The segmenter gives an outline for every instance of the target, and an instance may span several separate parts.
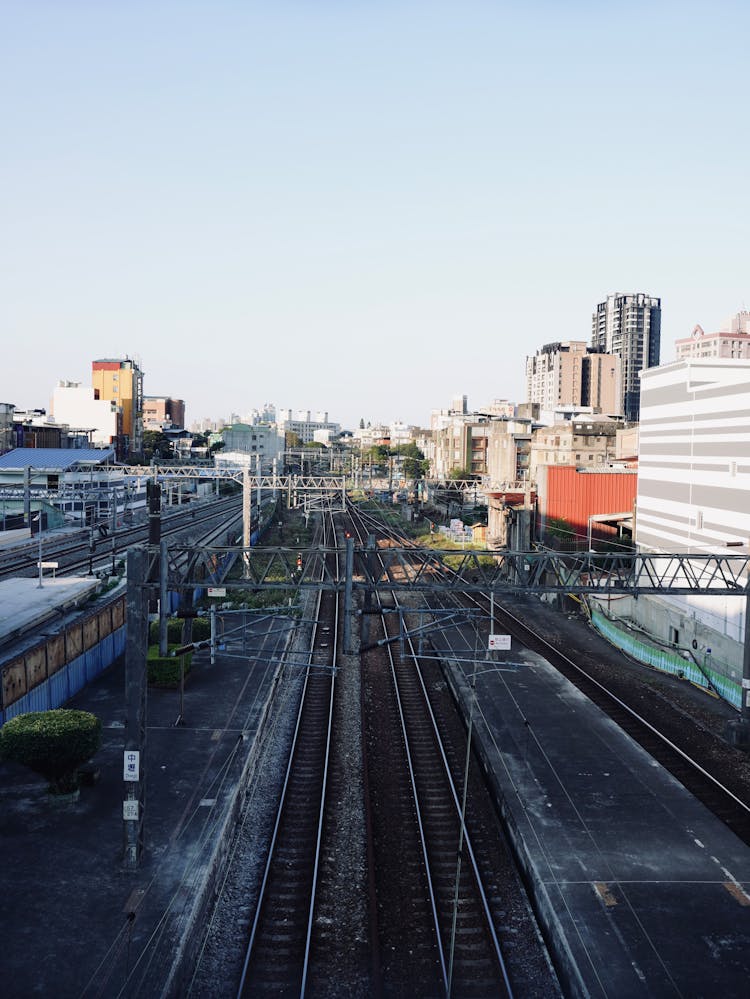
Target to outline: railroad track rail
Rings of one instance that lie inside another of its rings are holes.
[[[58,574],[72,573],[97,567],[123,555],[127,548],[148,539],[149,525],[145,523],[117,530],[113,535],[96,536],[98,532],[94,532],[92,549],[91,531],[87,528],[72,535],[56,535],[53,531],[41,538],[42,559],[59,561]],[[241,516],[241,499],[235,495],[206,504],[199,504],[189,509],[162,516],[162,537],[167,538],[191,530],[209,526],[219,518],[233,520]],[[38,539],[34,539],[21,546],[0,554],[0,578],[11,576],[33,576],[38,570],[40,543]]]
[[[387,667],[377,663],[366,665],[376,654],[375,650],[363,656],[363,670],[368,678],[370,701],[397,721],[406,761],[409,782],[390,783],[397,799],[405,797],[399,786],[406,783],[416,826],[415,846],[420,852],[420,863],[407,860],[424,893],[422,904],[412,905],[409,915],[402,908],[395,921],[411,920],[409,943],[410,975],[433,975],[435,994],[462,996],[512,995],[511,986],[488,897],[472,843],[472,835],[465,821],[467,798],[465,794],[469,757],[461,761],[452,746],[446,747],[414,649],[410,658],[396,658],[389,643],[376,652],[387,659]],[[370,525],[353,514],[353,522],[362,542]],[[369,756],[371,767],[383,770],[377,761],[377,749],[370,740]],[[384,979],[399,973],[385,957],[382,963]],[[381,614],[381,625],[387,638],[393,636],[388,614]],[[380,933],[388,940],[393,927],[381,926]],[[392,809],[401,807],[396,799],[387,806]],[[370,715],[369,725],[377,724]]]
[[[316,895],[330,756],[338,642],[338,598],[334,593],[319,591],[311,651],[290,754],[262,880],[259,899],[251,927],[237,996],[303,996],[307,987],[313,937]],[[333,529],[331,520],[325,530]]]
[[[627,694],[621,696],[608,689],[607,685],[542,637],[530,622],[523,620],[495,599],[492,611],[494,623],[528,649],[541,655],[600,708],[746,843],[750,846],[750,803],[743,795],[743,788],[732,780],[732,776],[713,763],[705,764],[697,760],[686,731],[664,733],[654,711],[646,718],[643,707],[627,702]],[[490,600],[481,596],[465,594],[460,598],[463,605],[483,608],[489,622]],[[408,541],[389,528],[391,538],[401,545],[410,545]],[[414,545],[415,558],[419,558],[419,549]]]

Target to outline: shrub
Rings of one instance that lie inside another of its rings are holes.
[[[210,638],[210,619],[203,617],[192,619],[192,641],[201,641]],[[167,640],[170,645],[179,645],[182,641],[183,620],[179,618],[169,618],[167,622]],[[159,635],[159,622],[155,621],[150,623],[149,632],[149,643],[158,645]]]
[[[0,755],[3,759],[23,764],[48,779],[51,793],[64,793],[77,788],[77,768],[92,757],[99,747],[101,739],[101,721],[94,715],[85,711],[65,709],[57,709],[44,712],[32,712],[16,716],[8,721],[0,731]]]
[[[153,685],[165,687],[177,687],[180,682],[180,657],[159,656],[158,644],[149,647],[147,657],[148,682]],[[191,668],[192,654],[188,653],[183,657],[184,663],[184,676],[188,675]],[[174,644],[173,648],[180,647]]]

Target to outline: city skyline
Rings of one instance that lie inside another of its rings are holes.
[[[395,420],[421,425],[459,391],[479,407],[498,397],[523,401],[526,357],[550,340],[589,340],[592,310],[610,294],[642,292],[662,299],[661,362],[675,359],[674,343],[698,324],[711,331],[745,305],[746,135],[741,128],[744,50],[750,12],[739,2],[595,6],[581,0],[561,7],[537,0],[521,10],[510,4],[386,3],[345,8],[338,2],[181,5],[171,2],[101,7],[73,0],[61,4],[5,2],[0,75],[11,101],[4,110],[4,234],[0,272],[4,350],[0,398],[23,408],[47,405],[58,380],[86,382],[93,357],[140,357],[146,393],[185,398],[188,421],[246,411],[271,398],[280,406],[328,411],[342,425]]]

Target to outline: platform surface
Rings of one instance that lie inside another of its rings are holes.
[[[568,985],[575,994],[627,998],[639,996],[746,997],[750,980],[750,849],[626,734],[540,656],[523,651],[495,654],[501,662],[481,664],[476,681],[477,699],[473,722],[510,815],[549,935],[556,940],[557,956],[568,965]],[[470,683],[462,683],[465,711],[469,705]],[[473,667],[464,663],[457,668],[470,676]]]

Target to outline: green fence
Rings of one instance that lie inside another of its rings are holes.
[[[690,658],[684,658],[676,652],[648,642],[645,637],[619,626],[605,615],[600,609],[591,606],[591,619],[595,628],[614,645],[638,661],[677,677],[684,678],[698,686],[708,690],[712,690],[729,703],[739,709],[741,705],[741,688],[740,684],[714,669],[709,663],[700,666]]]

